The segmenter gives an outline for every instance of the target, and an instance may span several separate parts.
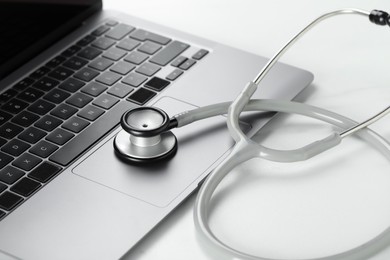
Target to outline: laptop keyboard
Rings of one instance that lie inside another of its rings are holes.
[[[122,114],[131,107],[142,106],[164,89],[208,54],[207,50],[197,49],[187,57],[181,54],[190,48],[189,44],[122,23],[113,20],[109,20],[67,48],[60,54],[0,95],[0,220],[61,172],[66,167],[117,125]],[[167,72],[164,77],[155,76],[163,67]]]

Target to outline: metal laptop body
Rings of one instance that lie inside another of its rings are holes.
[[[179,147],[176,156],[168,162],[142,168],[126,164],[115,157],[112,141],[119,128],[108,133],[95,145],[67,167],[61,173],[8,215],[0,221],[0,259],[116,259],[122,256],[137,243],[189,195],[196,190],[199,184],[228,151],[232,144],[227,132],[224,117],[220,116],[174,131],[178,139]],[[164,109],[169,115],[186,110],[218,102],[232,100],[246,83],[253,78],[265,63],[267,59],[217,43],[113,11],[102,11],[87,20],[83,25],[0,82],[3,86],[11,86],[21,78],[30,73],[102,23],[111,19],[191,44],[190,48],[182,54],[189,55],[196,49],[206,49],[210,53],[147,103]],[[280,63],[266,80],[256,98],[268,98],[291,99],[313,80],[311,73]],[[268,119],[253,120],[243,120],[243,128],[248,132],[257,131]],[[168,72],[163,69],[155,75],[163,75]],[[135,105],[128,102],[129,108]]]

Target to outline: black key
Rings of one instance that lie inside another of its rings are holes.
[[[7,185],[0,183],[0,193],[7,189]],[[0,218],[2,215],[1,214],[3,213],[0,213]]]
[[[31,78],[26,78],[22,80],[13,86],[14,89],[19,90],[23,90],[35,82],[35,80]]]
[[[6,213],[2,211],[0,211],[0,219],[4,216],[5,216]],[[0,188],[0,190],[1,190],[1,189]]]
[[[118,22],[114,20],[108,20],[106,23],[106,25],[110,26],[114,26],[118,24]]]
[[[115,96],[120,98],[124,98],[126,96],[132,91],[133,91],[133,88],[123,84],[119,83],[116,84],[110,88],[107,92],[108,93]]]
[[[36,115],[27,111],[22,111],[22,112],[17,115],[17,116],[12,119],[12,122],[22,126],[27,127],[34,123],[35,121],[39,119],[39,116]]]
[[[70,76],[74,73],[73,71],[63,67],[58,67],[47,75],[55,79],[62,81],[69,77]]]
[[[47,115],[42,118],[36,123],[35,122],[35,126],[42,129],[47,131],[51,131],[61,124],[62,122],[62,120],[61,120],[49,115]]]
[[[96,59],[88,65],[90,67],[100,71],[104,71],[105,70],[113,64],[114,62],[110,60],[105,58],[100,57]]]
[[[12,115],[3,111],[0,111],[0,125],[2,125],[9,120],[12,116]]]
[[[40,78],[50,71],[50,69],[46,67],[42,67],[38,69],[30,75],[31,78],[36,79]]]
[[[93,121],[95,120],[103,114],[104,112],[103,110],[94,106],[90,105],[89,105],[86,107],[77,114],[79,116],[91,121]]]
[[[100,74],[96,71],[88,68],[83,68],[83,69],[77,72],[74,76],[76,78],[80,79],[84,81],[90,81],[94,78]]]
[[[157,43],[165,45],[171,41],[172,40],[168,38],[157,34],[146,31],[141,29],[138,29],[131,33],[130,37],[138,40],[141,41],[149,40]]]
[[[0,138],[0,147],[7,143],[7,140],[3,138]]]
[[[76,53],[81,50],[81,47],[74,45],[73,45],[63,52],[60,54],[66,57],[70,57]]]
[[[60,103],[69,97],[71,95],[67,92],[63,91],[59,89],[54,89],[51,91],[43,97],[44,99],[52,102],[58,104]]]
[[[65,144],[68,141],[75,136],[74,135],[74,134],[69,133],[69,132],[62,129],[58,128],[47,136],[46,139],[56,144],[61,145]]]
[[[46,182],[59,172],[61,169],[61,168],[52,164],[47,162],[44,162],[35,169],[28,175],[29,177],[44,183]]]
[[[20,93],[17,97],[18,98],[31,103],[34,102],[41,97],[44,93],[44,92],[38,90],[33,88],[28,88]]]
[[[147,41],[141,45],[138,49],[138,51],[140,51],[150,55],[152,55],[157,52],[157,51],[161,49],[161,45],[158,44],[150,41]]]
[[[93,46],[100,49],[105,50],[109,48],[117,42],[113,40],[105,37],[101,37],[97,39],[92,43],[92,47]]]
[[[33,85],[34,87],[44,91],[48,91],[52,89],[59,84],[59,81],[46,77],[43,78],[39,80],[34,84]]]
[[[128,62],[122,61],[117,62],[114,66],[109,69],[112,71],[118,73],[122,75],[126,75],[127,74],[136,67],[136,66]]]
[[[160,91],[164,89],[164,88],[170,84],[170,82],[166,80],[156,77],[154,77],[147,82],[146,82],[144,86],[151,89],[158,91]]]
[[[117,61],[127,54],[127,52],[123,50],[119,49],[115,47],[112,47],[112,48],[106,51],[103,55],[103,57],[116,61]]]
[[[136,51],[134,51],[125,57],[125,61],[127,61],[135,64],[138,65],[145,61],[149,56],[143,53]]]
[[[18,136],[20,139],[30,143],[33,144],[37,142],[41,139],[46,135],[46,132],[43,131],[34,127],[30,127],[24,131]]]
[[[11,113],[16,114],[20,112],[25,109],[28,105],[28,103],[15,99],[13,99],[7,103],[6,104],[2,106],[2,109],[6,111]]]
[[[103,94],[95,100],[94,100],[93,104],[100,107],[105,109],[109,109],[116,104],[119,100],[116,98],[112,96],[105,94]]]
[[[17,195],[7,191],[0,195],[0,208],[10,211],[12,209],[23,200],[23,198]]]
[[[70,104],[77,107],[81,108],[83,107],[93,100],[93,98],[81,93],[76,93],[67,100],[66,103]]]
[[[79,56],[86,59],[91,60],[95,58],[101,54],[103,52],[95,48],[91,47],[86,47],[77,54]]]
[[[46,141],[42,140],[28,151],[34,154],[43,158],[45,158],[52,154],[52,153],[58,149],[58,146],[57,146]]]
[[[97,38],[91,35],[88,35],[86,36],[77,42],[78,45],[83,46],[83,47],[88,45],[88,44],[92,42]]]
[[[77,112],[78,111],[77,109],[66,104],[61,104],[58,106],[53,110],[52,110],[50,114],[58,117],[62,119],[67,119]]]
[[[70,92],[75,92],[81,88],[81,87],[85,85],[85,83],[76,79],[72,78],[69,78],[58,87],[60,88]]]
[[[166,79],[173,81],[174,80],[179,77],[179,76],[183,74],[183,71],[179,69],[175,69],[175,70],[170,73],[170,74],[166,76]]]
[[[83,88],[80,90],[85,93],[95,97],[99,95],[107,89],[107,87],[100,84],[96,82],[92,82],[88,84]]]
[[[171,64],[171,65],[175,67],[179,67],[181,64],[187,60],[187,58],[183,56],[180,56],[176,58]]]
[[[162,68],[154,64],[147,62],[137,68],[136,71],[137,72],[144,75],[148,76],[152,76],[153,75]]]
[[[17,167],[23,170],[28,171],[29,171],[41,162],[42,160],[35,156],[28,153],[25,153],[22,155],[13,162],[12,165]]]
[[[106,33],[106,36],[112,38],[116,40],[120,40],[121,39],[135,29],[134,27],[124,24],[120,24],[116,26],[111,30]]]
[[[63,66],[69,68],[73,70],[78,70],[80,69],[88,63],[89,62],[81,58],[77,57],[73,57],[71,58],[63,64]]]
[[[24,130],[23,129],[23,128],[12,123],[6,123],[0,127],[0,136],[9,139],[11,139],[17,135]]]
[[[174,59],[189,47],[189,45],[178,41],[173,41],[167,46],[153,57],[149,61],[157,64],[161,66],[165,66],[166,65]]]
[[[115,46],[122,49],[123,49],[127,51],[131,51],[139,45],[140,45],[140,42],[136,40],[128,38],[126,38],[122,40]]]
[[[105,25],[102,25],[100,26],[92,32],[92,35],[99,36],[101,35],[110,29],[111,28]]]
[[[128,97],[128,100],[136,103],[142,105],[144,104],[156,95],[156,93],[147,89],[143,88],[141,88],[139,89]]]
[[[11,192],[12,191],[26,197],[30,195],[41,186],[41,184],[33,180],[26,177],[22,179],[11,188]]]
[[[116,82],[122,78],[121,75],[118,74],[110,71],[106,71],[98,77],[96,78],[96,82],[97,81],[106,85],[110,86],[114,84]]]
[[[147,80],[147,77],[144,76],[140,74],[136,73],[131,73],[126,77],[124,78],[122,82],[130,85],[134,87],[137,87],[145,81]]]
[[[28,110],[37,114],[42,115],[46,114],[48,112],[55,107],[55,105],[44,100],[38,100],[28,108]]]
[[[28,149],[29,147],[30,149],[30,145],[22,141],[17,139],[13,139],[1,148],[1,150],[9,154],[14,156],[18,156]]]
[[[97,141],[105,134],[112,129],[118,124],[123,113],[129,109],[136,106],[126,102],[120,102],[97,120],[89,127],[83,131],[78,135],[66,144],[49,158],[52,161],[64,166],[68,165],[72,161]]]
[[[47,63],[46,66],[50,68],[54,68],[56,67],[66,60],[66,58],[62,56],[58,56],[54,58]]]
[[[79,133],[81,131],[90,124],[86,121],[85,120],[78,117],[72,117],[62,125],[62,127],[75,133]]]
[[[178,67],[181,69],[186,70],[193,66],[196,62],[197,61],[190,59],[188,59]]]
[[[207,50],[203,49],[202,49],[198,51],[191,57],[194,59],[199,60],[201,59],[209,53]]]
[[[10,156],[2,152],[0,152],[0,169],[7,165],[9,163],[13,160],[13,157]]]
[[[0,181],[1,181],[8,184],[12,184],[22,177],[25,173],[22,171],[16,168],[11,166],[7,166],[2,170],[0,172]]]
[[[4,92],[0,95],[0,103],[4,103],[8,101],[17,94],[19,93],[17,91],[13,89],[10,89]]]

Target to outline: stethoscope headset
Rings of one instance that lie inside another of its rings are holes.
[[[236,99],[232,102],[215,104],[180,113],[170,118],[167,113],[157,107],[139,107],[125,112],[120,120],[122,129],[114,139],[114,146],[115,152],[120,159],[140,166],[170,159],[175,155],[178,143],[176,137],[170,130],[190,124],[196,121],[215,116],[227,114],[227,125],[230,133],[236,144],[232,149],[230,153],[209,175],[200,189],[195,203],[194,218],[196,228],[203,239],[205,246],[217,256],[226,259],[277,260],[268,258],[253,256],[237,250],[220,241],[213,233],[208,225],[211,198],[215,190],[224,177],[235,167],[253,158],[259,158],[280,162],[293,162],[306,160],[327,150],[339,144],[343,138],[355,134],[371,144],[390,160],[390,144],[381,136],[366,127],[390,112],[390,106],[360,124],[344,116],[317,107],[295,102],[275,100],[254,100],[250,98],[257,89],[259,84],[269,71],[290,46],[296,42],[301,36],[317,24],[327,18],[342,14],[356,14],[368,17],[371,22],[378,25],[390,25],[390,17],[388,13],[377,10],[369,12],[356,9],[343,9],[324,14],[316,19],[297,34],[270,59],[253,81],[248,83]],[[339,134],[335,132],[325,138],[298,149],[285,151],[268,148],[256,143],[243,133],[239,126],[239,117],[242,111],[268,111],[294,113],[317,119],[334,125],[345,130]],[[390,244],[390,227],[371,240],[362,245],[341,253],[325,257],[306,260],[347,260],[366,259],[386,247]]]

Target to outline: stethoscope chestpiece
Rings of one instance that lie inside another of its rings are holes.
[[[126,111],[121,118],[121,124],[122,130],[117,135],[114,140],[114,149],[117,156],[124,161],[137,164],[141,163],[156,162],[162,160],[171,158],[177,151],[177,140],[173,133],[168,130],[172,128],[172,122],[166,112],[158,108],[152,107],[139,107]]]

